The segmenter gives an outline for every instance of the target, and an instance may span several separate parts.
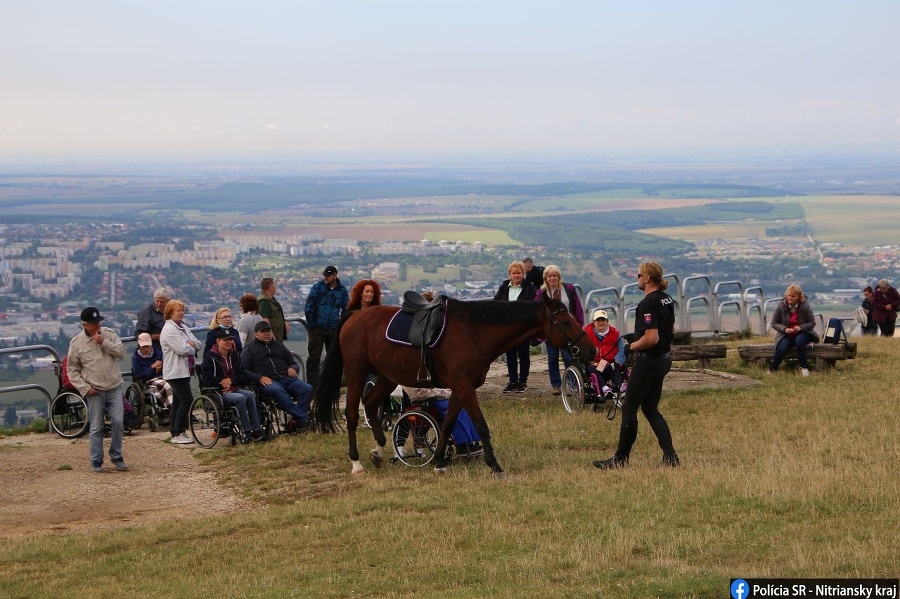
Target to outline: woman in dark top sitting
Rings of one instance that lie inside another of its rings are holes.
[[[813,333],[815,326],[815,316],[799,285],[789,285],[783,300],[776,309],[772,319],[771,326],[776,332],[774,359],[768,372],[776,372],[784,358],[791,347],[796,348],[798,362],[800,363],[802,376],[809,376],[809,368],[806,352],[807,345],[815,340]]]

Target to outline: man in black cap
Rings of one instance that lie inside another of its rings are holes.
[[[346,309],[349,302],[349,295],[347,289],[340,283],[335,265],[328,265],[323,272],[323,279],[313,285],[305,305],[305,314],[309,331],[307,373],[310,384],[315,385],[317,381],[322,350],[325,345],[330,344],[335,335],[343,313]]]
[[[90,457],[93,473],[103,473],[103,454],[104,412],[108,413],[111,424],[111,438],[109,457],[117,470],[124,471],[129,469],[124,461],[122,451],[124,411],[121,370],[117,361],[125,357],[126,353],[124,346],[113,330],[100,324],[104,318],[95,307],[88,307],[81,312],[81,322],[84,331],[71,339],[67,358],[67,374],[72,384],[85,399],[88,406],[90,423],[89,442]]]
[[[313,430],[314,426],[309,416],[309,407],[312,390],[312,386],[300,379],[298,374],[300,368],[293,356],[283,343],[274,339],[271,325],[264,320],[254,326],[255,338],[249,341],[240,355],[245,377],[250,380],[261,385],[263,394],[274,398],[280,409],[292,416],[293,421],[287,425],[289,431],[305,432]]]

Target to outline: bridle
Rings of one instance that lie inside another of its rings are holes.
[[[580,348],[576,344],[581,338],[586,335],[585,331],[579,327],[579,334],[573,338],[569,336],[561,325],[561,322],[553,318],[558,314],[563,313],[568,314],[568,311],[564,306],[559,309],[551,312],[550,315],[551,331],[554,326],[558,327],[560,333],[567,343],[568,351],[573,358],[580,358]],[[548,306],[548,312],[550,309]]]

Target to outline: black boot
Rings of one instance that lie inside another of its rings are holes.
[[[617,454],[606,460],[597,460],[593,462],[594,467],[604,470],[624,468],[628,465],[628,456],[620,456]]]

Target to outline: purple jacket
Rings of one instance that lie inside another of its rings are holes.
[[[569,310],[578,322],[580,326],[584,327],[584,310],[577,292],[573,284],[563,282],[562,286],[565,291],[568,298],[569,306]],[[538,289],[535,301],[539,302],[543,300],[544,288],[542,287]]]

